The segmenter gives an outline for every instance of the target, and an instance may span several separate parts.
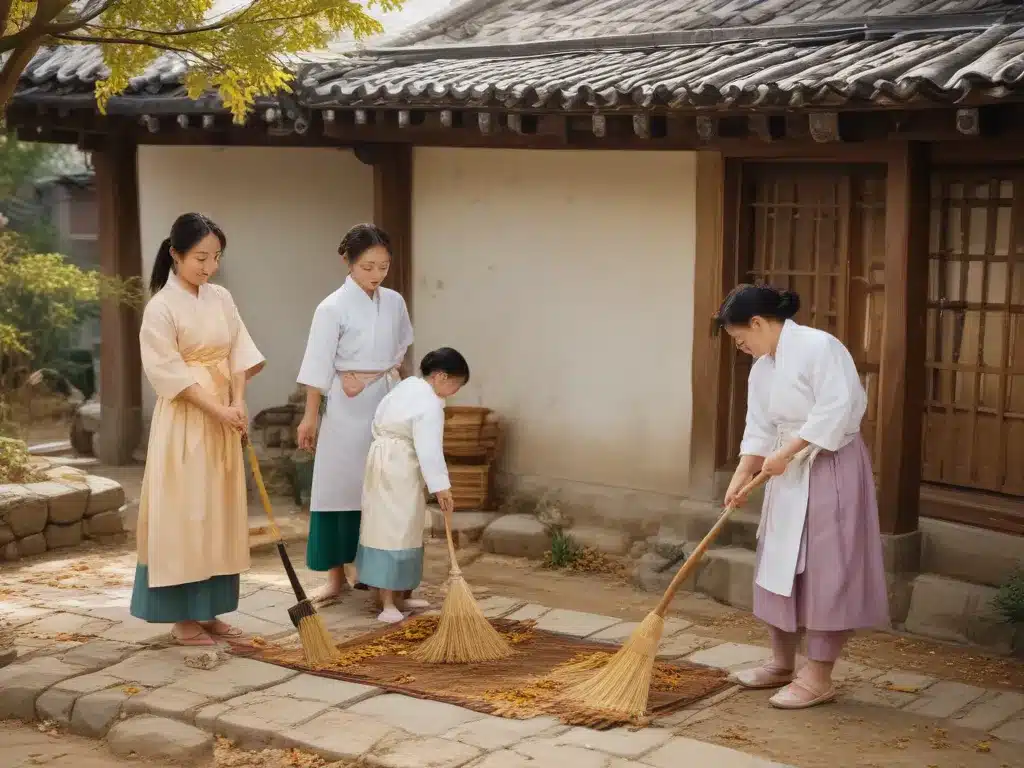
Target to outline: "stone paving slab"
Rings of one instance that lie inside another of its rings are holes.
[[[789,768],[782,764],[717,745],[682,737],[676,737],[643,758],[643,763],[658,768],[680,768],[680,766],[708,766],[708,768]]]
[[[481,755],[481,750],[468,745],[436,738],[406,738],[376,749],[362,758],[367,765],[379,768],[460,768]]]
[[[103,669],[119,662],[141,649],[140,647],[122,642],[107,640],[94,640],[83,644],[63,654],[62,659],[65,663],[76,665],[92,671]]]
[[[664,744],[672,738],[672,733],[664,729],[648,728],[634,731],[626,728],[618,728],[605,731],[596,731],[585,728],[573,728],[567,732],[545,740],[555,746],[578,746],[620,757],[636,758]]]
[[[191,670],[186,663],[186,657],[196,652],[195,648],[174,647],[160,650],[143,650],[112,666],[105,669],[105,673],[118,678],[127,683],[137,683],[143,686],[153,688],[169,685],[184,676]]]
[[[956,717],[953,722],[959,726],[984,731],[990,731],[1019,714],[1024,713],[1024,694],[1007,691],[989,691],[964,713]],[[1020,726],[1024,732],[1024,722]]]
[[[641,622],[634,621],[619,622],[612,626],[586,638],[591,641],[621,644],[628,640],[639,626]],[[662,636],[663,641],[693,626],[692,622],[676,618],[667,618],[664,623],[664,630]]]
[[[886,689],[870,683],[861,683],[849,687],[839,692],[839,699],[875,707],[900,708],[915,702],[918,697],[913,693]]]
[[[726,670],[733,670],[754,663],[762,662],[771,658],[771,650],[765,647],[728,642],[694,653],[686,658],[694,663]]]
[[[387,725],[421,736],[438,736],[465,723],[483,718],[483,714],[446,703],[410,697],[399,694],[388,693],[359,702],[347,710],[352,713],[372,717]]]
[[[911,693],[918,693],[924,690],[936,682],[937,678],[916,673],[894,670],[885,673],[874,681],[877,686],[900,692]]]
[[[507,616],[508,620],[519,621],[538,620],[552,609],[545,606],[531,603],[526,605]]]
[[[84,696],[76,700],[72,713],[70,728],[71,732],[77,735],[101,739],[118,719],[124,704],[131,696],[123,687],[102,690]]]
[[[116,723],[107,736],[107,743],[114,754],[126,757],[130,756],[177,761],[199,760],[212,756],[214,741],[212,734],[173,720],[148,716],[139,716]]]
[[[278,734],[311,720],[329,709],[328,705],[318,701],[292,699],[260,693],[251,693],[225,703],[232,707],[216,719],[215,732],[231,737],[244,745],[273,743]]]
[[[537,717],[527,720],[516,720],[492,716],[483,716],[482,718],[458,726],[443,734],[443,738],[462,742],[486,750],[499,750],[510,746],[526,739],[543,734],[556,735],[569,729],[554,717]]]
[[[172,690],[166,687],[143,692],[130,698],[124,706],[124,712],[129,715],[148,714],[178,720],[190,724],[194,724],[196,711],[212,703],[211,698],[183,690]]]
[[[958,682],[948,681],[940,681],[929,686],[918,700],[905,707],[906,711],[934,718],[947,718],[951,717],[985,694],[985,689]]]
[[[366,685],[305,674],[300,674],[285,682],[264,690],[266,694],[282,697],[287,697],[324,703],[330,706],[347,706],[381,693],[380,689]]]
[[[490,596],[480,600],[479,599],[478,604],[485,616],[489,618],[500,618],[524,606],[526,602],[512,598],[498,596]]]
[[[991,731],[991,734],[997,738],[1016,743],[1024,744],[1024,717],[1018,717]]]
[[[78,675],[84,671],[82,667],[67,664],[53,657],[42,657],[14,664],[0,669],[0,719],[13,718],[32,720],[36,717],[35,702],[45,690],[59,682]]]
[[[387,739],[394,742],[403,737],[403,731],[384,724],[373,718],[354,714],[348,711],[330,709],[300,726],[283,731],[278,738],[284,747],[296,747],[316,752],[330,760],[357,760]]]
[[[513,751],[532,760],[534,766],[552,766],[552,768],[604,768],[608,760],[608,755],[578,746],[562,746],[554,744],[544,738],[522,742],[514,747]]]
[[[251,659],[239,658],[231,658],[212,670],[190,670],[178,678],[168,687],[173,690],[182,690],[208,697],[217,700],[228,700],[252,691],[269,687],[295,677],[298,673],[292,670]]]
[[[612,617],[595,614],[562,609],[554,609],[547,612],[537,620],[536,629],[574,637],[583,638],[617,624],[618,620]]]

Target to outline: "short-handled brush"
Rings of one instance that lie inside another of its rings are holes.
[[[311,666],[321,666],[329,663],[338,656],[338,651],[321,617],[317,612],[306,595],[288,555],[278,527],[274,518],[271,503],[264,483],[257,456],[251,443],[246,436],[243,441],[251,466],[255,482],[276,543],[279,555],[298,603],[288,609],[288,614],[298,633],[307,663]]]

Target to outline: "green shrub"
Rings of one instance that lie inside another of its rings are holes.
[[[581,549],[572,537],[560,529],[552,531],[551,540],[551,550],[545,554],[545,565],[554,568],[569,568],[580,555]]]
[[[994,609],[1009,623],[1019,625],[1024,625],[1024,569],[1017,571],[999,590],[993,602]]]

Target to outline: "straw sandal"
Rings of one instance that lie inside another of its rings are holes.
[[[201,628],[194,634],[187,637],[182,637],[178,635],[172,630],[170,633],[171,638],[177,645],[187,647],[208,647],[216,645],[216,641],[211,636],[205,629]]]
[[[785,671],[771,664],[768,664],[734,673],[733,678],[736,683],[745,688],[754,690],[780,688],[793,682],[793,670]]]
[[[795,680],[769,699],[769,703],[775,708],[787,710],[800,710],[831,702],[836,698],[836,689],[831,685],[826,691],[819,693],[810,688],[808,684],[799,680]]]

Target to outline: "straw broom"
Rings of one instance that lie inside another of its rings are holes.
[[[664,616],[677,591],[697,566],[710,545],[717,537],[736,507],[725,507],[715,524],[679,569],[655,609],[647,615],[629,639],[598,673],[569,687],[561,698],[566,701],[591,710],[602,710],[638,719],[646,714],[653,669],[664,628]],[[742,499],[770,478],[762,471],[742,489],[738,495]]]
[[[435,633],[410,654],[415,660],[430,663],[465,663],[500,660],[511,655],[512,651],[506,640],[497,632],[484,615],[474,598],[470,587],[466,582],[458,565],[449,522],[449,517],[446,513],[444,520],[451,567],[449,577],[448,591],[443,604],[438,625]]]
[[[245,436],[243,440],[261,500],[271,528],[281,560],[298,602],[295,606],[288,609],[288,614],[298,633],[307,664],[314,667],[326,665],[338,657],[338,651],[324,624],[322,617],[318,615],[305,593],[287,553],[280,532],[273,515],[270,499],[266,490],[256,453],[249,439]]]

